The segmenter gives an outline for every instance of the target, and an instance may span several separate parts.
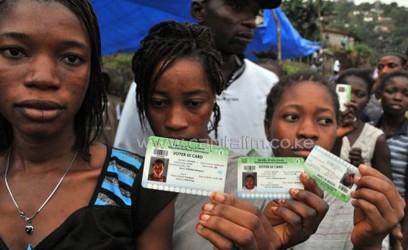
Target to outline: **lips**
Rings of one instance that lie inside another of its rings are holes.
[[[52,101],[38,100],[26,100],[15,105],[21,112],[23,116],[32,121],[39,122],[46,122],[51,121],[59,117],[63,113],[64,107],[57,103]]]
[[[236,37],[239,40],[246,42],[250,42],[252,40],[253,36],[253,32],[241,32],[237,34]]]

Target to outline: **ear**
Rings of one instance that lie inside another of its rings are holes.
[[[269,120],[265,119],[264,120],[264,128],[265,134],[269,142],[272,141],[272,136],[270,128],[271,124]]]
[[[193,0],[191,3],[190,9],[190,13],[197,23],[201,25],[203,24],[205,19],[204,16],[204,1],[200,0]]]

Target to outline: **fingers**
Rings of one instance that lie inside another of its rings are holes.
[[[237,245],[245,249],[270,249],[270,242],[276,242],[277,245],[280,241],[279,238],[274,232],[272,227],[266,218],[258,208],[247,202],[238,199],[230,195],[216,192],[211,195],[212,203],[207,203],[202,206],[202,213],[199,219],[199,223],[203,228],[197,226],[197,232],[214,244],[217,248],[226,249],[232,244]]]
[[[360,165],[359,169],[361,177],[355,177],[355,182],[358,187],[356,191],[352,192],[352,198],[357,199],[364,199],[377,205],[377,206],[381,211],[382,214],[389,213],[391,209],[392,212],[401,220],[404,214],[405,202],[399,194],[391,180],[385,176],[380,172],[373,168],[362,165]]]

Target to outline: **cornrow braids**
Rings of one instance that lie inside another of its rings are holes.
[[[265,113],[265,120],[270,122],[273,116],[276,109],[277,105],[280,101],[282,96],[286,90],[295,85],[305,81],[310,81],[325,88],[326,88],[332,99],[336,114],[336,120],[338,120],[340,115],[339,106],[338,96],[335,90],[334,85],[329,82],[319,75],[311,71],[304,71],[287,75],[281,78],[277,84],[273,87],[267,97],[267,105]]]
[[[83,25],[89,38],[91,50],[91,68],[89,84],[84,100],[79,110],[74,119],[74,127],[76,139],[73,147],[77,150],[83,159],[89,161],[90,157],[89,149],[92,142],[98,138],[103,126],[103,111],[105,110],[107,100],[106,93],[106,89],[101,81],[102,77],[102,61],[101,52],[100,33],[97,18],[91,5],[88,0],[31,0],[43,3],[57,2],[65,6],[76,15]],[[13,136],[11,124],[0,114],[0,153],[4,152],[11,146]],[[19,0],[0,0],[0,18],[6,17],[12,8],[19,4]]]
[[[145,128],[147,97],[150,90],[154,88],[157,80],[163,73],[177,61],[184,58],[197,59],[202,63],[208,79],[214,92],[219,95],[224,88],[225,83],[222,74],[222,60],[220,54],[215,50],[213,38],[208,28],[199,25],[187,23],[180,23],[173,21],[166,21],[155,25],[151,28],[146,36],[140,43],[140,47],[135,53],[132,60],[132,70],[134,74],[137,85],[136,98],[137,106],[139,113],[139,118],[143,128]],[[217,127],[221,118],[218,105],[214,102],[214,121],[208,132],[214,131],[217,137]],[[161,63],[161,67],[156,74],[154,70]]]

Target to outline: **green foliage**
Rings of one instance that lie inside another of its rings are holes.
[[[295,73],[301,71],[309,69],[309,67],[305,64],[301,62],[291,61],[282,61],[282,66],[284,70],[287,74]]]
[[[126,53],[119,53],[115,54],[109,55],[103,57],[103,64],[104,66],[108,66],[119,70],[122,72],[122,71],[126,71],[130,69],[131,69],[131,62],[133,55],[134,54]]]

